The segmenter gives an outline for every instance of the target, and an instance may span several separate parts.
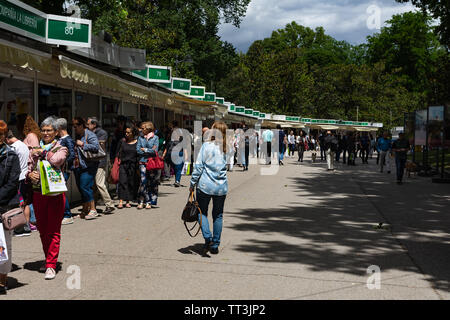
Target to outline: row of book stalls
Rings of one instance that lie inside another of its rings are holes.
[[[315,119],[267,114],[231,103],[211,92],[207,92],[205,87],[191,85],[191,80],[173,77],[172,67],[148,65],[145,50],[121,47],[112,43],[104,32],[93,36],[91,22],[85,19],[48,15],[16,0],[2,1],[0,24],[0,116],[18,137],[23,138],[16,125],[26,115],[30,115],[39,123],[51,115],[66,118],[69,124],[68,131],[72,134],[71,120],[75,117],[97,117],[109,135],[108,148],[117,125],[118,116],[125,116],[132,121],[152,121],[157,130],[165,130],[166,126],[175,119],[182,128],[193,130],[195,121],[201,121],[203,126],[210,127],[215,120],[223,120],[233,129],[240,128],[244,122],[248,128],[276,128],[279,124],[283,129],[304,130],[331,130],[377,131],[382,124],[363,123],[337,120]],[[74,181],[69,181],[71,200],[79,198]]]

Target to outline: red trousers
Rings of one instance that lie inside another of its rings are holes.
[[[35,191],[33,198],[33,205],[35,213],[38,231],[39,231],[44,253],[46,258],[46,268],[51,268],[56,269],[56,266],[60,248],[61,228],[62,220],[64,215],[65,201],[65,194],[61,194],[56,196],[45,196]]]

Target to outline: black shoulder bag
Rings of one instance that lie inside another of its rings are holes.
[[[183,210],[181,218],[184,222],[185,227],[191,237],[196,237],[201,229],[202,217],[202,213],[197,201],[196,201],[195,197],[194,192],[191,192],[189,196],[188,201],[184,209]],[[198,222],[199,225],[197,232],[193,235],[192,236],[191,232],[195,227]],[[190,230],[187,225],[188,222],[196,222]],[[200,214],[200,224],[198,221],[199,217]]]

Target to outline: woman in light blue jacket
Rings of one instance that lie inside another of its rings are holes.
[[[221,121],[216,121],[212,127],[212,132],[208,132],[204,135],[210,137],[202,146],[195,161],[193,173],[191,178],[190,187],[192,193],[197,186],[196,195],[199,206],[202,212],[201,227],[202,233],[205,240],[204,252],[210,251],[213,254],[217,254],[220,243],[222,229],[224,204],[228,190],[226,159],[226,133],[227,127],[225,123]],[[207,217],[208,207],[211,198],[213,201],[212,215],[213,221],[213,234],[211,234]]]
[[[153,123],[149,121],[141,124],[142,135],[138,139],[136,147],[139,160],[139,168],[141,180],[140,186],[138,192],[139,204],[137,208],[139,209],[143,209],[145,201],[145,209],[151,209],[152,205],[156,207],[158,196],[158,187],[159,183],[157,178],[159,177],[158,170],[153,170],[147,171],[146,164],[149,157],[156,157],[158,151],[159,139],[154,133],[155,129]]]

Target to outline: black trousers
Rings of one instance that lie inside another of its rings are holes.
[[[245,144],[245,167],[248,168],[249,164],[249,149],[250,149],[249,145]]]
[[[298,160],[299,161],[303,161],[304,154],[304,150],[306,149],[299,147],[298,152],[298,157],[299,155]]]
[[[137,163],[133,162],[121,162],[119,169],[119,174],[118,193],[119,199],[127,201],[131,201],[137,199],[137,191],[139,183],[137,172]]]
[[[361,150],[361,156],[363,163],[367,162],[368,160],[369,152],[369,148],[368,146],[366,147],[362,147]]]

